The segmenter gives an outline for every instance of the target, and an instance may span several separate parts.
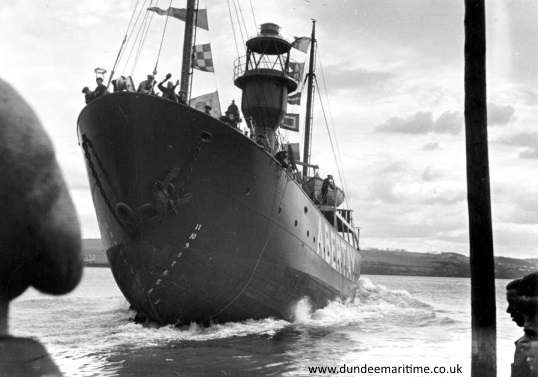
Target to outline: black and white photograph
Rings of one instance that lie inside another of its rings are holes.
[[[538,377],[538,2],[526,0],[4,0],[0,8],[0,376],[393,376]]]

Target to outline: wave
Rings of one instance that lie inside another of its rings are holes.
[[[313,311],[307,298],[300,300],[294,308],[294,320],[290,322],[272,318],[215,324],[205,327],[193,323],[187,326],[177,327],[171,326],[143,325],[132,322],[128,319],[134,317],[134,312],[129,311],[129,304],[123,298],[107,311],[101,313],[96,327],[107,330],[106,339],[107,344],[138,346],[155,346],[174,341],[203,341],[235,337],[256,336],[272,336],[286,327],[293,326],[319,328],[319,327],[344,328],[350,326],[357,326],[366,330],[379,327],[384,322],[387,326],[393,324],[422,327],[429,325],[442,325],[446,318],[439,315],[432,306],[417,299],[404,290],[391,290],[382,285],[376,285],[366,278],[361,278],[355,300],[345,302],[338,300],[330,302],[326,307]]]

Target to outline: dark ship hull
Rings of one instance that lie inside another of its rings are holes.
[[[124,296],[139,313],[161,324],[213,321],[231,321],[269,317],[292,318],[294,303],[307,296],[314,308],[323,307],[330,299],[354,297],[360,270],[360,257],[357,251],[336,232],[294,179],[277,161],[241,132],[195,109],[154,96],[128,92],[119,92],[103,96],[86,107],[78,118],[79,137],[82,144],[100,230],[114,277]]]

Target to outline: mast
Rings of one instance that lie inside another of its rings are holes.
[[[309,71],[307,75],[308,79],[307,100],[306,116],[305,125],[305,135],[304,146],[303,159],[304,163],[303,168],[303,177],[308,176],[308,165],[310,161],[310,148],[311,130],[312,110],[313,88],[313,80],[315,76],[314,70],[315,66],[314,62],[315,56],[315,47],[316,43],[315,34],[315,20],[312,20],[313,24],[311,39],[310,59],[309,66]]]
[[[195,0],[187,0],[184,38],[183,49],[182,69],[181,74],[180,90],[185,92],[186,96],[185,100],[188,101],[189,96],[190,92],[190,73],[192,62],[193,35],[194,31],[194,20],[195,4]]]

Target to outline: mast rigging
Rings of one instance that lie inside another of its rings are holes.
[[[315,63],[314,65],[315,51],[316,40],[315,37],[315,20],[312,20],[313,25],[312,29],[310,54],[309,71],[307,75],[308,82],[307,95],[306,119],[305,122],[305,136],[303,156],[303,160],[305,164],[303,167],[303,177],[308,175],[308,165],[310,161],[310,142],[312,130],[311,131],[312,113],[313,83],[315,75],[314,71]]]

